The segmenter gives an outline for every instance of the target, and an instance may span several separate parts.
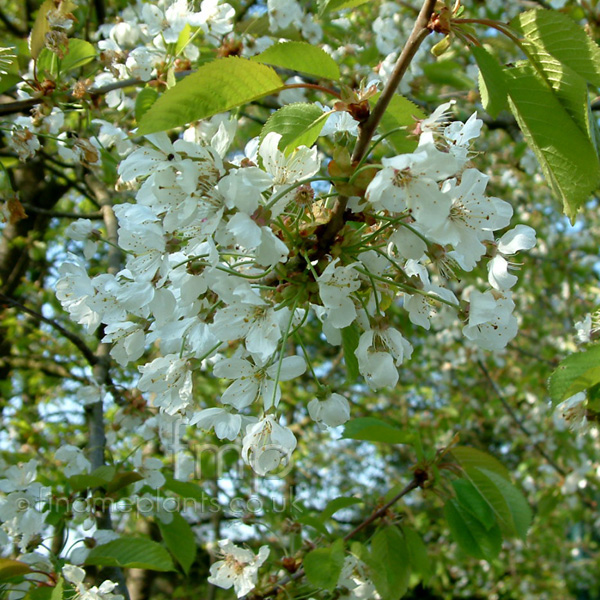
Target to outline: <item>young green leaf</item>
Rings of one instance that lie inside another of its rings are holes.
[[[479,88],[483,106],[490,116],[495,118],[503,110],[509,110],[508,99],[508,91],[506,83],[506,78],[503,69],[494,56],[488,52],[485,48],[474,46],[471,50],[479,68]]]
[[[596,87],[600,86],[600,47],[587,35],[583,29],[568,16],[557,11],[535,9],[518,15],[510,24],[527,38],[526,39],[543,49]]]
[[[138,135],[145,135],[178,127],[229,110],[280,90],[283,86],[283,82],[272,68],[249,60],[237,57],[228,57],[205,64],[194,73],[186,77],[164,93],[143,116],[137,131]]]
[[[251,60],[261,63],[293,70],[326,79],[336,80],[340,78],[339,68],[337,64],[329,54],[320,48],[306,42],[294,41],[287,41],[270,46],[258,55],[253,56]]]
[[[158,93],[155,88],[150,87],[146,87],[141,90],[137,96],[135,104],[135,117],[139,123],[144,115],[156,101],[158,97]]]
[[[410,563],[413,573],[420,575],[422,582],[426,585],[433,574],[432,565],[425,545],[420,535],[414,530],[408,527],[402,527],[402,532],[406,541],[406,545],[408,550]]]
[[[600,382],[600,345],[594,345],[589,347],[585,350],[571,355],[562,361],[550,377],[549,384],[549,390],[550,396],[554,403],[558,403],[580,392],[592,387]]]
[[[509,81],[509,100],[511,109],[529,145],[535,153],[548,182],[557,197],[561,199],[566,214],[573,221],[578,210],[596,188],[600,180],[600,164],[594,147],[588,136],[583,133],[562,105],[546,81],[537,73],[531,65],[506,70]]]
[[[7,558],[0,558],[0,582],[8,580],[18,576],[26,574],[32,571],[31,567],[27,564],[21,561]]]
[[[370,0],[325,0],[320,11],[322,14],[359,6],[369,1]]]
[[[183,569],[187,575],[196,557],[197,546],[193,532],[188,522],[178,513],[172,513],[172,519],[170,523],[165,523],[160,520],[158,522],[162,537],[168,549]]]
[[[337,512],[342,509],[364,502],[360,498],[348,497],[339,497],[341,498],[336,498],[330,501],[325,508],[321,513],[319,517],[321,521],[325,522],[327,520]]]
[[[139,568],[160,571],[172,571],[176,570],[169,554],[161,545],[148,539],[138,538],[121,538],[110,542],[94,547],[88,555],[85,561],[85,565],[111,566],[129,568]]]
[[[335,541],[331,546],[324,548],[318,548],[308,553],[303,560],[303,564],[308,581],[316,587],[331,591],[336,587],[344,562],[344,541],[340,538]]]
[[[367,563],[371,568],[371,574],[376,587],[383,600],[397,600],[403,596],[408,587],[411,569],[410,556],[405,538],[397,527],[389,526],[377,531],[371,543],[371,553]]]
[[[391,425],[374,417],[367,417],[363,418],[359,418],[349,421],[345,426],[343,437],[351,439],[389,443],[409,444],[412,439],[412,434]]]
[[[456,498],[461,507],[468,511],[474,517],[488,530],[492,528],[495,523],[495,517],[492,509],[485,499],[471,482],[465,479],[458,479],[451,482],[456,494]]]
[[[353,324],[341,330],[342,344],[344,356],[344,361],[346,366],[347,378],[348,383],[354,383],[358,377],[359,373],[359,369],[358,360],[355,354],[359,341],[360,333],[356,325]]]
[[[312,146],[318,137],[329,114],[323,112],[317,105],[305,103],[295,103],[283,107],[273,113],[262,128],[260,136],[261,140],[270,132],[280,133],[282,137],[278,147],[283,150],[285,154],[290,154],[300,145]]]
[[[506,468],[494,457],[478,449],[466,446],[457,446],[452,449],[451,454],[465,470],[474,467],[486,469],[495,473],[508,480],[510,479],[510,474]]]
[[[53,590],[51,595],[50,600],[63,600],[63,597],[64,579],[60,576]]]
[[[417,121],[426,117],[422,110],[416,105],[405,97],[396,94],[392,98],[378,128],[378,132],[386,136],[386,138],[398,153],[409,153],[414,151],[418,144],[418,139],[414,136],[409,136]],[[376,103],[380,94],[377,94],[368,100],[372,108]],[[404,128],[406,129],[387,135],[388,133],[399,128]]]
[[[60,64],[61,72],[65,73],[83,66],[91,62],[96,56],[96,51],[93,45],[84,40],[76,38],[69,39],[68,51],[65,55]]]
[[[500,553],[502,542],[502,536],[499,527],[495,525],[487,531],[477,519],[473,516],[454,499],[449,499],[444,506],[444,514],[449,526],[452,537],[464,552],[479,559],[492,560]]]

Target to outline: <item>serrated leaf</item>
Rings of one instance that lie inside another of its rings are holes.
[[[532,512],[530,507],[522,493],[510,482],[501,477],[496,473],[484,469],[480,469],[496,486],[498,490],[502,495],[509,508],[517,535],[524,540],[531,525],[532,517]]]
[[[363,502],[364,501],[358,498],[348,497],[339,497],[341,498],[336,498],[330,501],[325,508],[321,513],[319,517],[321,521],[325,522],[338,511]]]
[[[51,595],[50,600],[63,600],[63,596],[64,580],[61,575],[58,580],[55,587],[54,588]]]
[[[272,45],[258,55],[253,56],[251,60],[256,62],[289,69],[326,79],[336,80],[340,78],[340,73],[338,65],[332,57],[319,47],[306,42],[294,41],[287,41]]]
[[[344,562],[344,540],[338,539],[329,547],[323,548],[319,548],[308,553],[303,560],[303,566],[308,580],[316,587],[331,591],[335,588],[341,572]]]
[[[473,47],[471,50],[479,68],[479,87],[481,99],[484,108],[494,119],[503,110],[509,110],[508,99],[508,92],[505,75],[503,69],[494,56],[482,47]]]
[[[600,164],[593,145],[589,138],[582,132],[562,105],[548,84],[534,71],[532,66],[528,65],[511,69],[506,71],[509,78],[509,101],[511,109],[529,145],[536,155],[548,182],[557,197],[562,201],[565,213],[573,221],[577,211],[597,187],[600,180]]]
[[[92,61],[96,56],[96,51],[93,45],[84,40],[76,38],[70,38],[69,40],[68,51],[60,63],[61,72],[67,72],[79,68]]]
[[[423,65],[423,71],[427,78],[434,83],[441,85],[448,85],[459,90],[464,90],[473,89],[475,85],[474,81],[464,73],[464,68],[457,62],[449,60],[439,60],[435,62]]]
[[[587,107],[589,97],[587,84],[584,78],[549,54],[544,49],[524,40],[523,45],[531,62],[536,66],[553,90],[559,101],[583,133],[591,139],[591,130]]]
[[[558,403],[563,401],[579,392],[583,391],[600,383],[600,345],[594,345],[589,347],[585,350],[571,355],[562,361],[550,377],[549,384],[549,390],[550,396],[554,403]]]
[[[310,515],[302,515],[296,519],[298,523],[308,526],[313,528],[320,533],[326,536],[330,534],[327,529],[324,525],[320,518]]]
[[[165,482],[162,488],[171,491],[177,494],[183,498],[190,498],[202,502],[210,502],[210,497],[202,489],[200,486],[192,482],[188,482],[180,481],[167,477]]]
[[[470,513],[460,506],[456,500],[451,499],[446,502],[444,509],[444,514],[449,526],[452,537],[463,551],[472,556],[479,559],[492,560],[498,555],[501,549],[502,541],[502,536],[499,527],[496,525],[489,530],[485,529],[478,520],[473,517]]]
[[[169,553],[161,545],[148,539],[138,538],[121,538],[110,542],[94,547],[88,555],[85,561],[85,565],[110,566],[128,568],[138,568],[159,571],[176,571]]]
[[[112,493],[126,487],[135,482],[140,481],[145,478],[140,474],[134,471],[123,472],[117,473],[111,481],[105,486],[108,494]]]
[[[569,17],[557,11],[536,9],[519,14],[510,24],[526,37],[529,41],[542,48],[548,53],[570,68],[595,86],[600,86],[600,48],[585,32],[582,28]]]
[[[395,94],[392,98],[383,116],[377,132],[384,135],[393,130],[400,128],[406,128],[406,131],[399,131],[390,135],[386,135],[386,138],[398,153],[410,153],[414,151],[418,144],[418,139],[413,136],[409,136],[417,121],[426,117],[422,110],[412,102],[401,95]],[[377,94],[368,100],[372,108],[376,103],[380,94]]]
[[[359,373],[359,367],[358,360],[355,354],[360,338],[360,334],[357,325],[353,324],[341,330],[342,345],[344,356],[344,360],[346,367],[346,376],[348,383],[353,383],[357,380]]]
[[[401,532],[394,526],[387,526],[376,533],[371,542],[371,554],[368,563],[371,568],[371,574],[376,587],[383,600],[396,600],[402,597],[407,590],[410,577],[410,557],[406,542]]]
[[[279,133],[282,137],[279,143],[279,147],[287,156],[301,145],[312,146],[318,137],[329,115],[314,104],[296,103],[282,107],[271,115],[261,130],[260,139],[262,140],[268,133],[273,132]]]
[[[0,582],[5,581],[18,576],[30,573],[32,569],[29,565],[21,561],[5,558],[0,558]]]
[[[283,86],[283,82],[272,68],[249,60],[237,57],[228,57],[205,64],[194,73],[186,77],[164,93],[143,116],[137,131],[138,135],[145,135],[178,127],[229,110],[280,90]]]
[[[323,3],[323,7],[321,10],[321,14],[328,13],[345,9],[357,7],[368,2],[370,0],[327,0]]]
[[[50,30],[48,22],[46,17],[48,12],[55,9],[55,5],[53,0],[44,0],[38,11],[31,33],[29,41],[29,45],[31,57],[35,60],[45,46],[45,36]]]
[[[451,482],[456,494],[456,499],[460,506],[466,510],[482,524],[486,530],[491,529],[495,523],[495,517],[492,508],[471,482],[465,479],[458,479]]]
[[[465,470],[472,467],[482,468],[496,473],[506,479],[510,481],[510,474],[506,468],[494,457],[486,453],[475,448],[464,446],[457,446],[452,448],[451,454]]]
[[[144,87],[138,94],[135,103],[135,115],[136,121],[140,122],[143,116],[157,100],[158,96],[158,92],[153,87]]]
[[[420,575],[423,584],[427,585],[430,579],[433,574],[431,561],[427,552],[427,548],[419,534],[411,528],[406,527],[402,527],[402,532],[406,541],[412,571]]]
[[[344,438],[351,439],[389,443],[395,444],[399,443],[404,444],[409,444],[412,440],[412,434],[391,425],[374,417],[366,417],[352,420],[346,423],[343,435]]]
[[[158,522],[162,537],[168,549],[183,569],[187,575],[195,559],[197,551],[197,546],[194,534],[188,522],[178,513],[172,513],[172,521],[169,523]]]

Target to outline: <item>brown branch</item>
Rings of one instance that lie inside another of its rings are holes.
[[[347,542],[358,533],[378,519],[386,515],[387,511],[402,498],[418,487],[424,482],[415,475],[409,483],[395,496],[383,506],[375,511],[342,539]],[[252,596],[246,597],[252,600],[260,600],[277,595],[279,592],[284,590],[284,586],[303,577],[305,573],[304,568],[302,567],[291,575],[283,578],[266,591],[255,593]]]
[[[29,212],[45,215],[54,218],[86,219],[94,220],[98,220],[103,218],[102,212],[86,213],[76,213],[50,210],[39,208],[27,203],[21,203],[24,209]]]
[[[360,127],[357,141],[352,156],[352,162],[356,163],[361,161],[367,153],[370,142],[401,81],[417,51],[424,40],[432,31],[430,27],[430,21],[437,0],[425,0],[419,13],[407,42],[404,46],[388,81],[370,115],[366,122]],[[319,256],[325,255],[338,233],[344,227],[348,197],[340,195],[334,205],[330,221],[318,232],[319,244]]]
[[[66,329],[61,325],[55,321],[44,316],[38,312],[26,306],[20,302],[0,292],[0,301],[5,304],[9,304],[18,308],[22,311],[46,323],[71,342],[81,353],[92,367],[97,364],[98,360],[94,354],[81,338]]]
[[[22,370],[29,370],[41,372],[51,377],[76,380],[82,383],[89,383],[87,378],[73,374],[69,368],[48,358],[37,358],[9,355],[4,357],[0,357],[0,368],[4,368]]]

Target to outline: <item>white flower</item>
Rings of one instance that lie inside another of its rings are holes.
[[[338,587],[345,588],[348,592],[340,596],[340,600],[379,600],[380,596],[377,592],[375,586],[371,580],[367,575],[367,565],[352,555],[345,556],[344,564],[337,583]]]
[[[517,277],[509,273],[508,268],[510,264],[504,257],[516,254],[519,250],[527,250],[533,248],[536,243],[536,233],[534,229],[525,225],[518,225],[503,235],[497,243],[497,248],[498,254],[492,258],[488,264],[488,280],[491,286],[498,290],[507,290],[514,286],[517,281]]]
[[[274,32],[288,27],[293,24],[297,29],[300,26],[303,14],[300,6],[296,0],[267,0],[267,5],[269,20],[269,29]]]
[[[238,547],[229,540],[225,539],[218,542],[223,559],[211,564],[208,582],[224,589],[233,587],[238,598],[246,595],[255,587],[258,575],[258,570],[269,556],[269,549],[266,545],[261,547],[257,556],[249,550]]]
[[[584,428],[587,422],[586,416],[587,410],[587,397],[585,392],[579,392],[557,405],[555,410],[557,415],[558,415],[568,423],[570,429],[580,429]]]
[[[221,399],[222,403],[231,405],[240,410],[250,405],[259,397],[263,397],[264,409],[267,410],[273,406],[277,407],[281,397],[281,391],[275,380],[278,376],[278,381],[287,381],[302,375],[306,369],[306,364],[303,358],[299,356],[287,356],[281,362],[281,368],[278,362],[268,367],[254,365],[245,359],[237,358],[222,360],[215,364],[213,372],[218,377],[231,379],[235,380],[222,395]]]
[[[496,292],[489,291],[482,293],[474,289],[470,296],[469,322],[463,329],[463,334],[483,349],[492,350],[502,349],[516,336],[518,328],[517,320],[512,313],[515,306],[510,296],[504,296]]]
[[[311,419],[323,427],[336,427],[345,423],[350,417],[350,407],[346,398],[334,392],[327,400],[321,401],[315,398],[310,401],[307,408]]]
[[[63,471],[66,477],[69,477],[89,472],[91,468],[91,464],[84,454],[83,450],[72,445],[67,444],[60,447],[55,454],[55,459],[62,462],[66,462],[67,464],[63,466]]]
[[[375,390],[385,387],[394,387],[398,381],[399,375],[396,367],[403,363],[404,358],[410,358],[412,351],[412,345],[394,328],[374,329],[365,331],[361,336],[355,354],[359,363],[359,370],[371,389]]]
[[[353,301],[350,297],[351,293],[359,289],[361,284],[358,278],[358,272],[351,266],[338,266],[339,258],[335,258],[326,268],[317,280],[322,303],[328,310],[327,320],[333,327],[341,329],[350,325],[356,318],[356,309]]]
[[[242,453],[242,458],[258,475],[262,476],[276,469],[282,464],[287,465],[297,444],[295,437],[289,428],[279,425],[275,420],[275,416],[271,414],[265,416],[255,424],[248,426],[243,440]]]
[[[214,428],[215,433],[219,439],[228,439],[232,441],[236,439],[242,426],[242,416],[238,414],[233,414],[222,408],[215,407],[206,409],[200,411],[190,419],[190,425],[196,425],[202,429],[209,429]]]

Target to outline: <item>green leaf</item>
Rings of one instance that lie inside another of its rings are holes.
[[[467,90],[475,88],[475,82],[464,73],[464,67],[455,61],[447,60],[439,60],[436,62],[423,65],[423,71],[429,80],[436,84],[450,86],[460,90]]]
[[[517,535],[522,539],[525,540],[532,521],[532,512],[530,507],[522,493],[510,482],[501,477],[496,473],[482,469],[481,470],[494,484],[502,495],[509,508]]]
[[[455,500],[451,499],[446,502],[444,509],[445,517],[448,523],[452,537],[463,551],[472,556],[479,559],[492,560],[497,557],[501,549],[502,541],[502,536],[499,527],[496,525],[489,530],[486,530],[477,519],[476,519]]]
[[[20,82],[23,79],[18,75],[10,73],[6,73],[0,77],[0,94],[2,94]]]
[[[327,536],[330,534],[320,518],[310,515],[302,515],[296,519],[298,523],[314,528],[315,530],[324,535]]]
[[[185,48],[188,44],[190,39],[191,31],[191,26],[187,23],[186,23],[180,33],[176,44],[175,51],[175,56],[178,56]]]
[[[117,491],[128,486],[133,483],[145,479],[142,475],[134,471],[129,471],[125,472],[116,473],[114,477],[106,486],[106,490],[109,494]]]
[[[62,600],[63,598],[64,579],[60,576],[59,578],[56,585],[53,590],[51,595],[50,600]]]
[[[261,131],[260,137],[261,141],[268,133],[273,132],[279,133],[282,137],[279,143],[279,148],[283,150],[285,154],[289,155],[300,145],[312,146],[318,137],[329,115],[324,113],[316,104],[296,103],[282,107],[272,114],[266,122]]]
[[[237,57],[228,57],[205,64],[194,73],[186,77],[164,93],[143,116],[137,131],[138,135],[145,135],[178,127],[229,110],[280,90],[283,86],[283,82],[272,68],[249,60]]]
[[[497,459],[490,455],[475,448],[464,446],[457,446],[452,449],[451,454],[465,470],[474,467],[486,469],[496,473],[510,481],[510,473]]]
[[[96,469],[91,473],[87,475],[75,475],[68,478],[69,484],[74,491],[78,491],[98,487],[107,487],[107,484],[112,481],[116,474],[116,470],[115,466],[105,465]]]
[[[211,497],[203,491],[201,487],[192,482],[186,482],[180,481],[167,477],[162,489],[165,489],[173,492],[184,498],[188,498],[196,500],[202,503],[209,502],[211,501]],[[202,511],[204,511],[204,504],[202,504]]]
[[[406,527],[402,527],[402,532],[406,541],[412,571],[420,575],[424,585],[427,585],[433,573],[431,561],[427,552],[427,548],[419,534],[411,528]]]
[[[407,444],[411,442],[412,438],[412,434],[391,425],[374,417],[366,417],[352,420],[346,423],[343,436],[344,438],[360,440],[382,442],[396,444]]]
[[[363,502],[363,500],[358,498],[350,497],[340,497],[330,501],[320,515],[320,520],[324,522],[330,518],[334,514],[340,510]]]
[[[253,56],[251,60],[256,62],[280,67],[297,71],[322,78],[336,80],[340,78],[339,67],[332,57],[319,47],[306,42],[292,41],[287,41],[272,45],[258,55]]]
[[[373,538],[371,544],[371,554],[367,564],[371,567],[373,582],[383,600],[396,600],[404,595],[408,587],[410,576],[410,556],[405,539],[396,526],[388,526],[378,531]]]
[[[138,94],[135,103],[135,116],[136,120],[139,123],[143,116],[156,101],[158,97],[158,93],[155,88],[149,87],[144,87]]]
[[[543,49],[596,87],[600,86],[600,48],[585,32],[580,26],[567,16],[557,11],[536,9],[520,14],[512,21],[511,25],[526,37],[529,41]]]
[[[5,581],[24,574],[30,573],[32,569],[29,565],[21,561],[7,558],[0,558],[0,582]]]
[[[30,54],[33,59],[37,59],[40,53],[45,46],[45,37],[50,29],[46,16],[48,12],[56,8],[53,0],[44,0],[38,11],[31,33],[29,41]]]
[[[524,40],[523,44],[529,59],[538,70],[553,90],[559,101],[583,133],[591,139],[591,128],[588,110],[588,86],[584,78],[549,54],[544,49]]]
[[[96,51],[93,45],[84,40],[76,38],[70,38],[69,40],[68,51],[60,63],[60,68],[63,73],[79,68],[91,62],[96,56]]]
[[[159,520],[158,523],[162,537],[169,550],[181,566],[187,575],[195,559],[197,550],[197,546],[194,534],[190,525],[179,513],[172,513],[173,520],[169,523],[164,523]]]
[[[554,403],[558,403],[563,401],[580,392],[592,387],[600,382],[600,345],[594,345],[589,347],[585,350],[571,355],[562,361],[550,377],[549,384],[549,390],[550,396]]]
[[[492,528],[495,523],[495,518],[493,510],[487,502],[471,482],[465,479],[453,480],[452,485],[457,497],[457,502],[474,517],[488,530]]]
[[[561,199],[566,214],[573,221],[577,211],[595,189],[600,181],[600,164],[593,145],[588,136],[584,134],[565,109],[547,83],[529,65],[506,70],[509,79],[509,100],[511,109],[523,133],[528,144],[534,152],[549,183],[557,197]]]
[[[368,2],[370,0],[326,0],[322,5],[320,12],[321,14],[330,12],[337,11],[349,8],[353,8],[359,6]]]
[[[482,47],[474,47],[471,50],[479,68],[479,88],[483,106],[488,114],[495,118],[503,110],[509,110],[508,99],[508,92],[505,75],[501,66],[495,58],[486,50]]]
[[[346,376],[348,383],[353,383],[357,380],[359,373],[359,369],[358,360],[355,354],[359,341],[360,333],[355,323],[349,326],[341,329],[342,344],[346,369]]]
[[[525,540],[531,521],[531,511],[525,499],[510,481],[492,471],[482,468],[472,467],[465,470],[465,477],[477,490],[485,500],[493,512],[502,532],[508,537],[516,535]]]
[[[147,538],[122,538],[94,547],[88,555],[85,561],[85,565],[111,566],[127,568],[139,568],[157,571],[172,571],[176,570],[169,554],[161,545],[148,539]]]
[[[331,591],[335,588],[341,572],[344,562],[344,541],[340,538],[334,542],[331,546],[324,548],[319,548],[308,553],[303,560],[303,564],[307,578],[311,584],[317,587]]]
[[[386,135],[386,139],[390,142],[396,152],[401,153],[410,153],[414,151],[418,144],[418,140],[415,136],[408,137],[415,125],[417,120],[426,118],[426,116],[419,107],[401,95],[395,94],[392,98],[389,105],[383,116],[378,129],[379,133],[384,135],[399,128],[407,128],[403,131],[398,131],[390,135]],[[376,103],[380,94],[377,94],[368,100],[372,108]]]

